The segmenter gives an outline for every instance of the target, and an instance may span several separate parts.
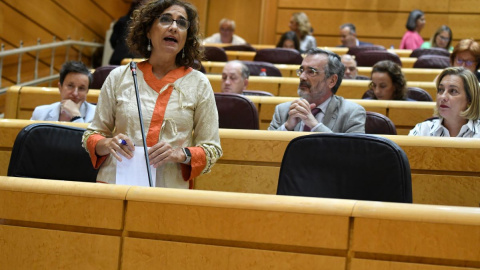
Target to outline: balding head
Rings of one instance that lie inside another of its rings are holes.
[[[351,55],[345,54],[346,55],[342,55],[341,60],[345,67],[345,71],[344,78],[347,79],[355,79],[357,76],[358,75],[357,64],[355,60]]]
[[[240,61],[230,61],[225,64],[222,74],[222,78],[221,89],[223,93],[230,93],[243,94],[243,90],[247,90],[246,89],[248,85],[249,71],[248,67]]]

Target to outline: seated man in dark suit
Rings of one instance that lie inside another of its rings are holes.
[[[373,44],[366,42],[359,41],[357,38],[356,28],[354,24],[350,23],[345,23],[340,26],[340,36],[342,45],[336,46],[339,47],[347,47],[352,48],[350,47],[365,46],[372,46]]]
[[[289,131],[305,131],[347,133],[365,133],[365,128],[366,112],[362,106],[335,95],[342,81],[344,74],[344,67],[339,56],[332,52],[316,48],[308,51],[297,73],[300,78],[298,93],[301,98],[294,101],[280,104],[276,106],[274,115],[268,130]]]

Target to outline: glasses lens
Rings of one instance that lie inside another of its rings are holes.
[[[183,19],[174,20],[172,17],[165,15],[161,15],[159,18],[159,23],[163,26],[168,26],[172,25],[175,20],[176,23],[178,28],[182,30],[185,30],[189,28],[190,24],[191,23],[187,20]]]
[[[189,21],[188,21],[184,19],[178,19],[180,20],[176,20],[176,22],[179,28],[183,30],[184,30],[188,29],[189,25]]]
[[[466,64],[464,65],[468,67],[471,66],[473,63],[473,61],[470,61],[461,59],[457,59],[457,64],[459,65],[461,65]]]
[[[159,22],[164,26],[168,26],[172,24],[173,20],[171,17],[162,15],[162,16],[159,17]]]

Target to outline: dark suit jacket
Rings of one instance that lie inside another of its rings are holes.
[[[326,110],[322,123],[312,130],[312,132],[347,133],[365,133],[365,127],[366,113],[364,108],[357,104],[347,100],[339,96],[333,95],[331,100]],[[289,108],[292,102],[286,102],[276,106],[273,118],[269,127],[268,130],[276,130],[284,124],[288,117]],[[295,126],[294,131],[300,131],[301,121]]]

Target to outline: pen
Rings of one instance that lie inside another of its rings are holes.
[[[127,142],[125,140],[121,139],[120,140],[119,138],[118,143],[123,145],[127,145]]]

